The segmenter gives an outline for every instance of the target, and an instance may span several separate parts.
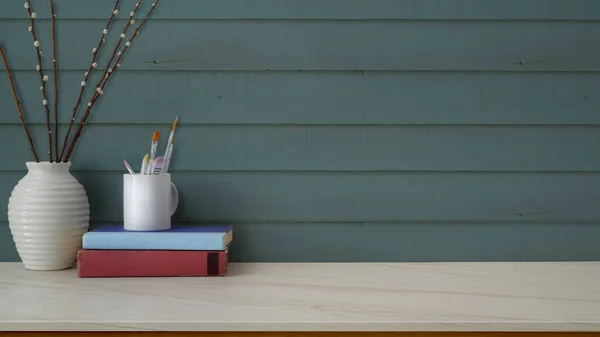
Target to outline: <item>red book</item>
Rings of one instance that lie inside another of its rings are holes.
[[[186,251],[142,250],[89,250],[83,249],[78,252],[77,259],[77,270],[79,278],[102,277],[173,277],[210,276],[227,276],[227,250],[221,251]]]

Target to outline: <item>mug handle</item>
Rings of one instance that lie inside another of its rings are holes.
[[[170,202],[171,216],[174,214],[177,209],[178,205],[179,198],[178,197],[178,191],[176,187],[172,182],[171,184],[171,195]]]

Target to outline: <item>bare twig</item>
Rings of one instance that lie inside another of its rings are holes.
[[[58,87],[57,64],[57,60],[56,35],[56,31],[55,18],[56,20],[55,9],[53,1],[54,0],[50,0],[51,13],[52,17],[52,29],[53,51],[53,60],[54,82],[54,131],[54,143],[55,153],[57,157],[57,162],[59,162],[58,155],[58,126],[59,126],[58,93],[59,88]]]
[[[152,5],[151,8],[140,24],[137,26],[132,35],[121,52],[117,54],[118,56],[115,62],[115,66],[114,67],[113,71],[108,71],[105,75],[105,80],[96,89],[96,91],[88,104],[88,106],[75,135],[64,160],[68,161],[81,134],[86,121],[97,100],[103,93],[103,91],[112,75],[116,69],[120,68],[120,62],[125,53],[129,48],[134,40],[139,34],[141,28],[158,5],[160,0],[156,0]],[[130,24],[132,19],[130,18]]]
[[[32,11],[31,6],[31,0],[27,0],[25,7],[28,11],[31,22],[31,26],[29,28],[33,38],[38,60],[38,64],[35,69],[38,70],[42,84],[41,89],[43,97],[43,104],[45,108],[46,112],[46,125],[48,133],[48,151],[49,161],[53,163],[52,146],[52,131],[50,125],[50,111],[47,98],[46,91],[46,82],[49,78],[43,73],[42,60],[42,53],[39,47],[40,43],[37,39],[35,31],[35,27],[34,22],[36,18],[36,14]]]
[[[39,162],[39,159],[27,124],[24,119],[20,102],[17,94],[8,62],[2,47],[0,44],[0,53],[2,57],[7,73],[9,80],[11,88],[16,104],[17,111],[27,137],[29,142],[32,153],[36,162]]]
[[[86,87],[87,82],[92,72],[97,66],[96,61],[98,55],[101,48],[105,43],[105,39],[108,33],[108,30],[112,22],[114,17],[119,13],[118,7],[119,7],[120,0],[116,0],[112,13],[107,22],[96,47],[92,49],[93,55],[92,60],[88,69],[84,76],[84,79],[81,83],[81,87],[79,95],[76,103],[73,109],[72,117],[69,124],[60,153],[58,157],[58,161],[62,161],[68,143],[68,139],[74,122],[76,114],[81,102],[84,91]]]

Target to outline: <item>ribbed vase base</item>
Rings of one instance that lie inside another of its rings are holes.
[[[53,264],[47,265],[43,264],[39,264],[23,263],[25,269],[33,271],[56,271],[70,269],[74,266],[73,262],[69,262],[71,263]]]

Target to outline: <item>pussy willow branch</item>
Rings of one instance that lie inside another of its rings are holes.
[[[61,150],[60,155],[58,155],[58,161],[62,161],[66,148],[67,148],[69,136],[74,122],[76,114],[81,102],[84,91],[86,87],[87,82],[92,72],[97,66],[96,61],[98,55],[101,48],[105,43],[107,34],[114,17],[119,13],[118,7],[119,7],[120,0],[116,0],[115,4],[110,17],[107,22],[96,47],[92,49],[93,55],[92,60],[88,69],[84,76],[84,79],[81,83],[81,87],[77,101],[73,109],[72,117],[69,123],[68,127],[63,143]]]
[[[35,24],[36,14],[32,11],[31,4],[31,0],[27,0],[25,7],[28,11],[31,22],[31,26],[29,28],[33,38],[38,60],[38,64],[35,69],[38,70],[42,84],[41,89],[43,97],[43,104],[45,108],[46,112],[46,125],[48,133],[48,151],[49,161],[53,163],[52,146],[52,133],[50,125],[50,111],[47,98],[46,91],[46,82],[49,78],[43,73],[42,60],[42,53],[39,47],[40,43],[37,39],[35,31]]]
[[[53,0],[50,0],[51,13],[52,17],[52,31],[53,53],[53,62],[54,84],[54,141],[55,153],[57,157],[57,163],[58,161],[58,125],[59,127],[58,92],[59,88],[58,87],[57,64],[57,58],[56,54],[57,50],[56,45],[56,27],[55,20],[56,18],[54,5]]]
[[[131,37],[128,41],[123,49],[116,59],[115,64],[114,70],[107,73],[106,78],[102,83],[100,87],[97,87],[96,91],[88,104],[88,107],[75,134],[64,161],[68,161],[74,149],[77,142],[81,135],[84,126],[87,119],[97,100],[103,93],[103,91],[107,84],[109,79],[120,66],[120,62],[125,53],[129,48],[134,40],[139,34],[141,28],[158,5],[160,0],[156,0],[152,5],[151,8],[142,21],[136,28],[133,33]]]
[[[96,85],[96,90],[101,87],[102,84],[108,76],[109,73],[113,71],[114,66],[110,65],[118,54],[120,57],[120,53],[123,53],[118,51],[123,40],[126,36],[127,31],[131,25],[135,22],[134,17],[137,12],[138,11],[143,0],[139,0],[136,4],[134,10],[130,12],[128,21],[125,26],[116,45],[110,58],[99,81]]]
[[[0,54],[3,60],[6,69],[10,84],[11,88],[16,104],[17,111],[22,124],[24,128],[24,130],[29,142],[30,148],[36,162],[39,162],[39,158],[36,151],[28,126],[24,119],[20,102],[17,94],[8,62],[2,47],[0,44]]]

